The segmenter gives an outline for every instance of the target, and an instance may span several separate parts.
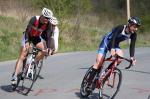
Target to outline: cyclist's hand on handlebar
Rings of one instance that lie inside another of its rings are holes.
[[[47,48],[45,52],[47,53],[47,56],[51,55],[52,51],[52,49],[51,48]]]
[[[132,62],[132,65],[135,65],[136,61],[136,59],[132,57],[130,58]]]

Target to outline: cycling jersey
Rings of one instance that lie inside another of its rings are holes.
[[[111,48],[118,49],[120,49],[119,44],[121,42],[128,39],[131,39],[130,48],[130,57],[133,57],[135,52],[135,43],[137,35],[136,33],[126,33],[125,30],[127,27],[126,25],[120,25],[118,26],[113,29],[112,30],[112,31],[105,36],[104,37],[102,41],[99,46],[98,53],[102,53],[104,56],[107,52],[107,50],[111,50]]]
[[[25,35],[25,43],[29,41],[33,41],[34,44],[36,44],[40,42],[41,40],[41,35],[42,33],[46,35],[46,38],[49,38],[45,40],[47,40],[48,45],[47,43],[48,46],[46,47],[50,48],[49,44],[50,46],[50,41],[49,37],[50,39],[51,33],[51,27],[50,23],[46,24],[41,24],[40,21],[40,16],[35,16],[31,18],[25,32],[24,31]]]

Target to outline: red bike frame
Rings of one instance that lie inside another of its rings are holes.
[[[129,69],[130,68],[132,64],[131,63],[132,63],[131,60],[117,55],[115,55],[114,58],[111,56],[103,61],[108,61],[114,63],[112,64],[111,64],[110,68],[107,70],[106,71],[104,74],[105,75],[100,76],[99,80],[96,82],[96,88],[98,88],[98,89],[102,87],[102,85],[103,81],[107,80],[108,77],[113,76],[113,80],[112,85],[110,84],[109,79],[107,85],[111,86],[113,89],[115,82],[115,74],[113,75],[112,76],[113,72],[117,66],[119,62],[123,59],[129,62],[130,62],[130,65],[124,69]],[[101,74],[103,74],[102,72]]]

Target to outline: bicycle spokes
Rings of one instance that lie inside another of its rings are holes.
[[[89,96],[92,92],[92,81],[89,80],[91,80],[90,76],[90,72],[92,68],[91,66],[88,71],[86,73],[81,84],[80,93],[83,98],[85,98]]]
[[[118,92],[119,91],[122,79],[122,74],[120,70],[119,69],[115,69],[110,76],[104,83],[103,81],[103,86],[104,87],[100,88],[99,92],[99,96],[102,97],[111,99],[115,97]]]
[[[112,88],[116,87],[115,86],[115,83],[117,83],[115,77],[116,79],[116,73],[112,73],[108,79],[107,81],[107,85]]]

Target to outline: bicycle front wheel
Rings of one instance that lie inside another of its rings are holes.
[[[99,99],[114,99],[114,98],[118,92],[120,88],[122,80],[122,72],[118,69],[116,68],[112,73],[107,79],[108,80],[105,80],[102,84],[102,86],[99,90]]]
[[[22,85],[22,90],[23,88],[22,93],[23,95],[27,95],[31,90],[33,86],[34,82],[35,84],[36,78],[36,72],[35,65],[36,65],[33,61],[31,65],[33,65],[34,69],[33,67],[33,75],[32,73],[30,74],[31,73],[27,74],[27,71],[25,72],[24,73]]]
[[[39,62],[39,63],[36,67],[36,73],[35,80],[37,80],[37,78],[38,78],[40,73],[43,66],[43,60],[42,58]]]

